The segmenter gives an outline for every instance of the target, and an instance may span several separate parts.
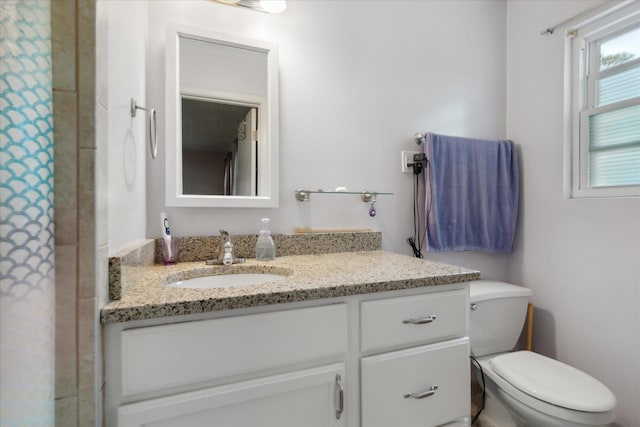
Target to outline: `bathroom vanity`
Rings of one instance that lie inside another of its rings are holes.
[[[221,289],[178,289],[166,287],[167,282],[182,276],[216,274],[223,270],[219,266],[203,273],[202,263],[183,263],[170,267],[154,266],[136,269],[121,300],[110,303],[102,309],[105,355],[105,423],[106,427],[161,426],[413,426],[467,426],[469,413],[468,281],[479,279],[479,272],[380,251],[279,257],[273,263],[258,263],[249,259],[246,265],[231,266],[239,271],[276,271],[287,276],[280,281],[251,286]]]

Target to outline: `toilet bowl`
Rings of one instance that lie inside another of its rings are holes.
[[[502,427],[579,427],[583,426],[600,427],[609,426],[614,420],[615,397],[611,391],[596,379],[581,371],[566,364],[529,351],[510,352],[516,343],[522,329],[529,297],[532,293],[529,289],[501,282],[487,281],[475,281],[470,284],[470,336],[471,352],[481,366],[485,387],[485,417],[496,425]]]

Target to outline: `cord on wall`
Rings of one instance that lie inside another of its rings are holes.
[[[412,249],[413,253],[416,258],[423,258],[422,250],[426,233],[426,225],[427,215],[420,208],[420,176],[422,172],[429,173],[430,171],[429,165],[431,165],[423,152],[418,154],[414,154],[412,163],[406,165],[413,167],[413,173],[415,177],[414,183],[413,206],[413,221],[414,235],[406,240]],[[425,223],[425,229],[423,232],[421,225],[423,220]],[[418,138],[417,133],[416,135],[416,141]]]
[[[473,356],[469,356],[473,363],[477,366],[479,370],[481,375],[482,387],[482,399],[481,404],[476,415],[472,417],[471,426],[477,421],[485,406],[486,394],[486,387],[484,373],[481,365]]]

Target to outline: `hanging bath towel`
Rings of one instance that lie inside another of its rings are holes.
[[[438,252],[455,251],[482,251],[501,254],[508,254],[512,253],[517,216],[519,192],[519,175],[516,148],[512,141],[505,140],[493,141],[429,134],[424,148],[426,156],[430,163],[425,173],[426,187],[427,244],[430,251]]]

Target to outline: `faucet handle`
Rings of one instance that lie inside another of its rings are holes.
[[[225,249],[224,251],[225,245],[226,243],[231,241],[230,236],[229,238],[229,233],[225,230],[220,229],[220,245],[218,253],[218,263],[222,263],[225,253]]]

